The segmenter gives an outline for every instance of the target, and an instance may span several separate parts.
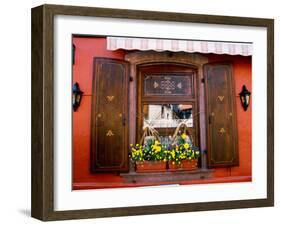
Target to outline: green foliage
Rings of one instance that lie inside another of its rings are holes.
[[[159,141],[151,139],[147,141],[145,145],[135,144],[137,145],[131,145],[131,151],[130,156],[133,161],[167,161],[171,161],[175,164],[179,164],[183,160],[190,160],[197,159],[200,155],[199,149],[193,145],[189,138],[189,142],[186,141],[188,137],[186,134],[182,134],[182,135],[177,137],[176,145],[170,146],[170,150],[164,145],[159,142]]]
[[[155,140],[156,141],[150,140],[149,139],[145,145],[142,145],[136,144],[134,147],[131,143],[131,156],[132,160],[137,161],[145,161],[143,160],[151,161],[155,161],[166,160],[166,146],[161,144],[159,141]]]
[[[184,132],[182,135],[177,137],[176,140],[176,144],[172,146],[171,150],[168,153],[167,159],[173,162],[173,164],[180,164],[182,160],[191,160],[198,159],[200,155],[200,152],[198,148],[191,143],[193,142],[189,139],[188,138],[189,141],[188,142],[186,141],[188,137]]]

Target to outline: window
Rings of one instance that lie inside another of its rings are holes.
[[[157,130],[161,143],[170,144],[177,127],[181,124],[187,125],[188,129],[186,133],[190,134],[195,143],[198,145],[197,125],[199,120],[197,112],[197,105],[195,79],[196,71],[195,69],[180,65],[176,65],[160,64],[161,65],[145,66],[139,68],[140,77],[138,91],[139,98],[138,99],[138,142],[142,136],[143,128],[150,126]]]

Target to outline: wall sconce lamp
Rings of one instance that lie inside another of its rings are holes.
[[[80,105],[83,93],[80,89],[79,85],[77,82],[73,85],[72,90],[72,100],[73,108],[74,112],[76,112]]]
[[[248,91],[245,85],[243,85],[242,90],[239,94],[242,106],[244,110],[245,111],[246,111],[248,107],[250,102],[250,98],[251,92]]]

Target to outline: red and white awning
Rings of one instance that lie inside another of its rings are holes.
[[[182,40],[155,39],[145,38],[138,38],[116,37],[107,37],[107,49],[110,50],[124,49],[127,50],[139,50],[143,51],[152,50],[160,52],[165,51],[180,52],[180,51],[192,53],[196,52],[201,53],[209,53],[220,54],[237,55],[248,56],[252,55],[252,44],[244,43],[222,42],[204,41]]]

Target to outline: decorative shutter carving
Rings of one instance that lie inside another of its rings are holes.
[[[235,97],[234,81],[232,73],[232,68],[230,64],[209,64],[204,66],[205,87],[206,95],[206,114],[208,120],[207,125],[207,135],[208,167],[221,167],[238,165],[239,163],[237,140],[236,110]]]
[[[128,151],[129,147],[128,142],[128,93],[129,71],[129,67],[128,62],[122,60],[106,58],[94,58],[93,91],[92,103],[91,142],[91,146],[92,172],[110,172],[114,171],[123,172],[128,171],[129,164],[128,159]]]

